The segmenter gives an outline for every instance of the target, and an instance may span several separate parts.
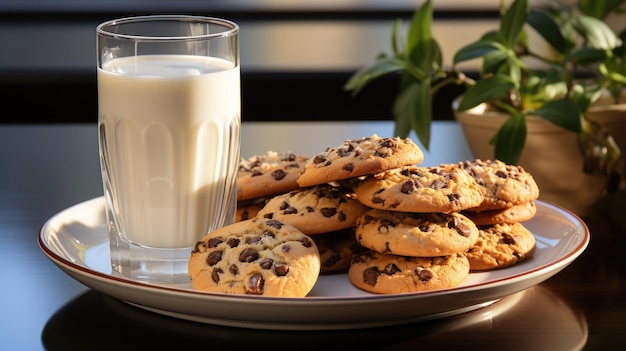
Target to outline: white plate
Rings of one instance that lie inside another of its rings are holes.
[[[566,267],[584,251],[590,239],[588,228],[580,218],[568,211],[537,200],[537,216],[523,224],[536,235],[537,247],[533,257],[517,265],[504,269],[488,272],[472,273],[460,286],[450,289],[409,294],[375,295],[357,289],[349,281],[346,274],[321,276],[307,298],[282,298],[206,293],[192,290],[190,284],[153,284],[113,275],[109,264],[109,251],[103,198],[99,197],[73,206],[55,215],[43,225],[38,237],[40,249],[62,270],[80,282],[94,289],[150,311],[194,321],[229,326],[266,329],[303,330],[346,329],[392,325],[433,319],[454,315],[484,307],[503,297],[543,282]]]

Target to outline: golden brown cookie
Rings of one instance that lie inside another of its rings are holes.
[[[369,209],[349,194],[344,192],[340,189],[327,184],[323,184],[312,187],[302,188],[271,198],[258,213],[258,217],[277,219],[296,227],[306,234],[310,235],[328,232],[354,227],[358,217]]]
[[[238,189],[237,200],[239,201],[257,198],[287,192],[298,188],[297,179],[309,157],[305,155],[296,155],[291,152],[280,153],[273,151],[268,151],[263,154],[240,160],[238,174]]]
[[[471,210],[476,211],[481,211],[506,208],[536,200],[539,195],[539,188],[531,174],[527,172],[520,166],[506,164],[498,160],[483,160],[477,159],[473,161],[466,161],[459,164],[465,171],[473,177],[483,190],[484,196],[483,202],[478,206]]]
[[[444,164],[430,167],[407,166],[386,171],[370,176],[359,184],[355,191],[358,199],[365,205],[373,208],[405,212],[456,212],[477,206],[482,203],[483,199],[482,189],[471,176],[457,165],[453,164]]]
[[[378,253],[374,251],[370,251],[355,256],[350,267],[348,275],[352,284],[361,289],[369,292],[383,294],[406,293],[452,288],[461,284],[467,277],[469,273],[469,264],[466,257],[462,254],[456,254],[448,256],[424,258],[420,257],[409,257]]]
[[[530,201],[525,203],[511,206],[503,209],[499,209],[482,211],[463,211],[463,214],[472,220],[476,225],[487,225],[507,223],[523,222],[531,219],[535,216],[537,209],[534,201]]]
[[[533,234],[520,223],[515,223],[511,224],[498,224],[487,226],[478,226],[479,230],[479,237],[477,242],[466,254],[472,271],[480,271],[498,269],[508,267],[518,263],[532,256],[536,247],[536,240]]]
[[[468,218],[457,212],[447,213],[412,213],[372,209],[364,214],[357,220],[356,233],[356,239],[363,246],[378,252],[405,256],[426,257],[443,256],[465,252],[475,244],[478,238],[478,230],[475,224]]]
[[[210,292],[283,297],[305,297],[316,283],[320,270],[320,260],[318,248],[311,238],[292,226],[277,220],[257,218],[228,225],[208,234],[201,240],[196,243],[189,260],[188,269],[193,289]]]
[[[317,246],[320,253],[321,267],[320,274],[327,274],[344,273],[348,271],[352,258],[356,254],[361,253],[366,250],[357,242],[355,237],[354,228],[349,228],[343,230],[313,235],[310,236]]]
[[[370,136],[355,140],[348,139],[341,146],[329,148],[309,159],[297,181],[301,187],[305,187],[347,179],[403,166],[421,163],[424,157],[423,152],[411,139],[391,138],[380,137],[375,134]]]

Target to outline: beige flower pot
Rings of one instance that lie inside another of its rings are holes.
[[[575,134],[564,130],[537,117],[529,116],[527,120],[527,140],[519,163],[522,167],[533,175],[540,188],[540,199],[552,203],[562,206],[582,216],[588,213],[589,207],[605,194],[606,181],[603,177],[587,175],[582,170],[583,160],[579,151]],[[455,116],[461,125],[468,144],[474,157],[482,159],[492,159],[494,155],[493,146],[488,143],[506,119],[506,115],[498,112],[485,110],[485,106],[479,106],[471,110],[464,112],[455,112]]]
[[[608,129],[623,153],[626,154],[626,90],[620,95],[620,100],[618,104],[614,104],[612,99],[605,97],[601,98],[594,106],[590,108],[587,115],[588,119],[596,122]]]

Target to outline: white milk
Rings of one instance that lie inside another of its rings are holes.
[[[154,55],[114,59],[106,63],[98,71],[99,111],[99,132],[105,189],[105,196],[112,198],[109,213],[115,217],[117,230],[131,242],[143,246],[163,248],[177,248],[190,247],[208,232],[223,225],[227,210],[229,197],[233,196],[237,163],[239,158],[240,98],[240,72],[231,63],[213,58],[190,56],[164,56]]]

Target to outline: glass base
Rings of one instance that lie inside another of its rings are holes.
[[[174,284],[191,282],[188,273],[188,263],[192,248],[165,249],[144,247],[130,243],[116,244],[111,242],[111,263],[113,272],[118,274],[123,277],[135,280],[140,280],[149,282],[170,283]]]

